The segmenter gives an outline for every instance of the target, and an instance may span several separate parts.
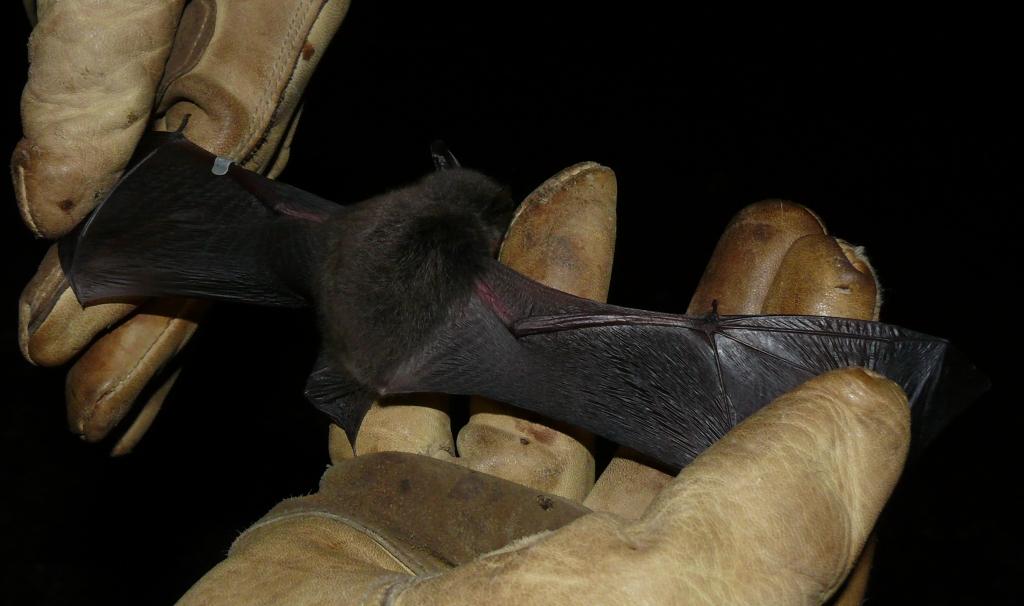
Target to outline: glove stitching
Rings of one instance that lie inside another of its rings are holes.
[[[159,85],[155,97],[162,102],[166,92],[179,78],[192,71],[201,58],[202,53],[198,56],[195,54],[200,42],[204,42],[205,48],[209,46],[209,39],[204,36],[197,36],[192,39],[190,47],[185,54],[186,60],[182,62],[182,66],[177,73],[168,74],[165,83]],[[207,27],[210,20],[211,11],[208,11],[203,14],[203,19],[198,28],[198,31],[203,32]],[[215,8],[212,15],[216,17]],[[171,52],[173,53],[173,40]],[[160,105],[158,101],[155,105]]]
[[[298,48],[294,60],[291,64],[289,76],[268,118],[266,128],[247,156],[242,161],[243,166],[257,169],[273,179],[282,171],[288,159],[290,148],[302,110],[301,96],[312,75],[320,57],[306,59],[305,48],[315,39],[323,51],[332,38],[342,18],[334,19],[333,6],[329,8],[329,4],[339,4],[332,0],[323,0],[320,8],[306,30],[303,47]],[[261,153],[271,140],[275,141],[275,147],[265,154]],[[282,131],[274,132],[281,124],[282,115],[287,117]],[[341,0],[340,4],[347,7],[348,0]],[[346,8],[341,13],[343,18]]]
[[[394,606],[401,593],[407,589],[421,583],[439,576],[444,573],[434,573],[398,579],[390,579],[390,584],[384,587],[384,591],[381,601],[379,602],[380,606]]]
[[[417,578],[416,576],[398,575],[391,574],[377,579],[363,594],[358,602],[361,604],[375,604],[378,606],[393,606],[395,598],[398,597],[394,592],[395,589],[403,590],[409,579],[413,579]]]
[[[181,324],[189,322],[179,317],[188,305],[187,301],[180,304],[174,313],[174,317],[169,318],[167,324],[163,327],[129,369],[122,375],[120,379],[105,390],[96,399],[95,403],[82,418],[83,426],[89,424],[97,411],[108,400],[119,392],[124,385],[133,379],[138,369],[146,363],[151,352],[159,345],[166,341],[169,332]]]
[[[293,51],[291,46],[304,21],[309,9],[309,2],[305,2],[294,11],[287,27],[286,42],[279,48],[271,69],[275,86],[265,89],[255,111],[250,115],[247,135],[234,147],[232,157],[242,157],[244,149],[251,145],[255,148],[259,147],[258,142],[252,142],[258,131],[261,133],[269,127],[270,118],[267,114],[270,107],[277,105],[275,98],[279,99],[291,78],[280,82],[287,65],[292,65],[292,74],[299,58],[299,53],[295,52],[293,60],[289,61],[289,51]],[[243,155],[245,159],[250,158],[256,150],[254,149]],[[259,125],[265,123],[267,128],[258,128]]]
[[[119,393],[124,384],[131,380],[139,367],[145,362],[147,357],[152,350],[161,340],[171,324],[171,319],[160,331],[146,348],[141,355],[136,358],[134,364],[115,382],[97,396],[92,406],[88,407],[87,411],[81,416],[79,426],[83,428],[90,425],[99,408],[103,407],[110,398]],[[77,393],[71,388],[72,393]]]
[[[244,537],[255,530],[285,521],[305,517],[317,517],[339,522],[369,537],[383,549],[401,566],[411,575],[418,575],[417,571],[404,560],[399,558],[396,554],[401,554],[404,558],[408,558],[421,571],[426,570],[426,566],[413,555],[401,549],[386,538],[373,530],[360,524],[354,520],[337,514],[320,511],[299,511],[270,519],[260,520],[246,530],[235,540],[236,545]]]
[[[15,170],[16,192],[16,196],[19,202],[18,206],[24,223],[28,226],[34,237],[39,238],[44,237],[38,225],[33,206],[29,203],[25,181],[25,171],[23,165],[18,165],[13,169]]]
[[[61,299],[68,294],[69,289],[67,279],[63,276],[63,272],[51,272],[40,285],[31,301],[27,303],[28,311],[32,312],[26,327],[29,338],[34,335],[49,317]]]

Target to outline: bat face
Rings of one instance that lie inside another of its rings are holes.
[[[268,305],[306,305],[315,308],[322,335],[322,352],[306,386],[308,399],[348,431],[352,440],[372,399],[386,394],[430,392],[484,396],[576,425],[676,467],[682,467],[736,423],[787,390],[816,375],[837,368],[861,365],[894,379],[907,393],[912,408],[917,450],[988,385],[944,340],[883,324],[825,317],[782,316],[693,318],[598,304],[547,288],[497,263],[492,256],[512,214],[512,198],[490,178],[458,167],[440,171],[415,184],[348,207],[339,206],[308,193],[223,163],[178,135],[164,133],[78,231],[61,243],[61,260],[81,302],[133,296],[191,296]],[[454,158],[438,152],[434,160],[445,167],[454,166]]]

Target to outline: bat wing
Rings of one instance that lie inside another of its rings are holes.
[[[178,133],[155,133],[130,169],[81,227],[59,243],[61,262],[75,292],[82,304],[134,296],[186,296],[272,305],[298,306],[306,304],[318,243],[316,226],[345,211],[344,207],[241,168],[194,145]]]
[[[719,318],[715,349],[725,362],[725,389],[736,405],[739,417],[744,418],[779,394],[795,386],[785,384],[786,369],[816,373],[839,368],[860,366],[882,374],[900,385],[907,395],[912,414],[913,444],[912,455],[918,454],[947,424],[950,420],[989,388],[989,381],[947,340],[888,324],[835,317],[803,316],[737,316]]]
[[[307,379],[304,395],[309,402],[332,419],[335,423],[344,429],[351,445],[356,445],[356,435],[361,422],[373,403],[374,394],[356,381],[344,371],[338,368],[337,364],[321,351],[312,372]]]
[[[491,271],[480,296],[472,298],[421,362],[398,376],[394,386],[397,392],[433,391],[484,396],[584,428],[677,468],[685,465],[744,418],[791,388],[824,371],[852,366],[867,367],[891,378],[905,388],[916,419],[922,419],[932,436],[939,429],[938,417],[948,417],[950,402],[940,402],[942,390],[951,387],[950,346],[946,341],[885,324],[827,317],[779,316],[686,317],[601,305],[547,289],[507,269]],[[968,383],[960,385],[965,404],[985,386],[968,377]]]

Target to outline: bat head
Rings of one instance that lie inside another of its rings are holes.
[[[454,243],[473,241],[486,244],[484,248],[489,256],[495,255],[506,230],[511,221],[515,205],[508,190],[489,177],[475,171],[461,168],[453,168],[427,175],[420,184],[422,204],[430,209],[420,220],[422,234],[412,234],[412,242],[425,238],[438,247],[450,246]]]
[[[478,276],[496,252],[514,211],[513,199],[503,186],[481,173],[458,167],[431,173],[416,183],[363,202],[337,221],[337,238],[324,264],[318,306],[328,349],[332,349],[348,372],[365,385],[377,386],[395,365],[423,346],[431,332],[467,301]]]

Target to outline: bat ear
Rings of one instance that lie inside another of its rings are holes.
[[[448,170],[461,167],[461,165],[452,153],[448,148],[444,141],[440,140],[435,140],[430,147],[431,156],[436,171]]]

